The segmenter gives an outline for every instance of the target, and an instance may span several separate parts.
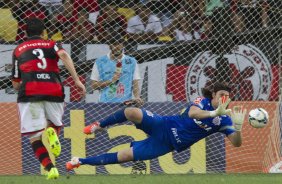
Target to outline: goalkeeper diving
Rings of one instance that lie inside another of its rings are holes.
[[[105,119],[99,122],[95,122],[87,126],[83,130],[85,134],[91,134],[101,130],[109,126],[127,121],[131,121],[135,124],[136,128],[141,130],[148,134],[148,138],[140,141],[136,141],[132,142],[129,148],[113,153],[107,153],[85,158],[73,157],[66,165],[67,170],[71,170],[82,165],[99,165],[116,164],[131,161],[150,160],[166,154],[175,150],[178,152],[185,150],[198,141],[212,134],[219,132],[225,134],[234,147],[240,147],[242,143],[241,129],[244,122],[246,111],[242,106],[235,106],[232,110],[227,108],[231,100],[229,96],[231,89],[226,85],[222,83],[216,83],[212,90],[202,89],[203,97],[198,97],[195,101],[190,103],[181,115],[165,116],[160,116],[142,108],[128,107],[122,109],[109,116]]]

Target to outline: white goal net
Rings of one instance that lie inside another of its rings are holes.
[[[73,174],[84,174],[177,173],[263,173],[280,171],[281,143],[280,116],[281,112],[280,95],[280,84],[282,49],[281,45],[282,33],[282,1],[270,0],[128,0],[117,1],[94,0],[0,0],[0,116],[0,175],[42,174],[44,171],[35,157],[27,137],[21,137],[16,100],[18,95],[12,88],[10,79],[12,63],[12,50],[26,38],[24,33],[26,20],[31,17],[41,18],[45,23],[46,27],[44,38],[62,42],[64,49],[70,53],[80,77],[87,89],[86,99],[80,98],[71,78],[61,62],[59,62],[62,80],[65,86],[66,106],[63,118],[64,127],[60,135],[62,153],[56,160],[52,157],[61,174],[66,174],[65,164],[73,156],[83,157],[96,155],[107,152],[115,152],[129,146],[131,141],[145,139],[147,135],[134,127],[131,122],[109,127],[105,131],[89,136],[83,135],[82,128],[96,120],[100,121],[110,114],[125,107],[122,102],[101,102],[98,91],[92,88],[91,72],[96,59],[107,55],[110,51],[108,41],[120,34],[125,40],[123,52],[137,60],[140,78],[138,82],[140,97],[145,101],[144,108],[160,115],[170,115],[179,114],[183,108],[201,94],[201,88],[210,87],[218,80],[232,84],[231,101],[230,107],[241,104],[249,111],[254,108],[264,108],[269,114],[269,121],[266,127],[259,129],[251,127],[246,118],[242,132],[244,145],[235,149],[222,134],[217,133],[202,140],[180,153],[173,152],[152,160],[104,166],[83,166],[70,172]],[[124,94],[127,88],[120,82],[111,86],[114,98]],[[130,78],[130,71],[122,73],[124,78]]]

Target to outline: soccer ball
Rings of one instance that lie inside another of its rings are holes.
[[[268,121],[269,117],[267,111],[262,108],[254,108],[256,109],[252,109],[249,113],[248,122],[249,120],[250,125],[254,127],[255,128],[261,128],[265,127]]]

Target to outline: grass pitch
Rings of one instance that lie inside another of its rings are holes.
[[[282,174],[198,174],[176,175],[165,175],[160,175],[87,175],[83,176],[79,175],[73,175],[69,177],[64,176],[60,176],[57,180],[46,180],[44,176],[0,176],[0,184],[38,184],[36,183],[45,184],[83,184],[146,184],[208,184],[282,184]]]

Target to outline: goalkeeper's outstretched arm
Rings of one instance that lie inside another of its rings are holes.
[[[216,110],[212,111],[209,111],[203,110],[196,106],[191,106],[189,111],[188,114],[190,118],[197,119],[202,119],[206,118],[219,116],[222,115],[229,115],[231,111],[230,109],[226,109],[231,100],[231,99],[225,96],[218,98],[218,104],[215,105],[217,105]]]
[[[189,111],[188,114],[190,118],[197,119],[203,119],[211,117],[210,115],[210,111],[203,110],[196,106],[191,106]]]

